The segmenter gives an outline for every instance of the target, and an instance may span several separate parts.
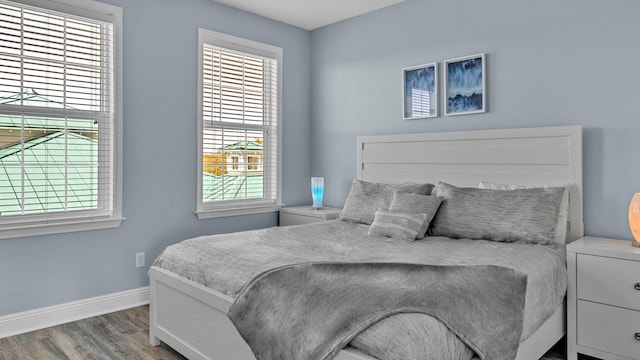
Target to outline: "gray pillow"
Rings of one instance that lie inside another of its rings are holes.
[[[427,218],[417,235],[415,239],[422,239],[425,235],[430,223],[433,219],[441,203],[444,199],[443,197],[422,195],[396,191],[393,198],[390,206],[390,210],[393,211],[412,214],[425,213]]]
[[[455,238],[484,239],[496,241],[511,242],[518,241],[522,242],[548,244],[553,243],[554,234],[560,204],[565,188],[543,188],[508,190],[498,190],[471,188],[460,188],[440,182],[434,195],[446,197],[431,224],[431,235]]]
[[[435,185],[428,183],[422,183],[404,182],[400,184],[392,185],[396,191],[407,193],[419,194],[424,195],[430,195]]]
[[[415,240],[416,237],[422,226],[427,220],[427,214],[410,214],[399,212],[391,211],[387,209],[380,209],[375,212],[374,219],[369,229],[368,234],[409,240]]]
[[[389,208],[393,195],[396,190],[405,192],[409,192],[427,195],[431,193],[433,185],[429,184],[404,183],[398,185],[370,182],[354,179],[348,196],[340,214],[338,220],[369,224],[373,222],[375,212],[380,208]]]
[[[487,181],[481,181],[478,187],[482,189],[507,190],[555,187],[563,187],[565,190],[560,204],[558,216],[554,233],[554,242],[561,244],[566,244],[569,203],[569,189],[568,185],[526,185],[504,184]]]

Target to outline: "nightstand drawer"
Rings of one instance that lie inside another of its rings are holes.
[[[616,307],[579,300],[577,306],[578,319],[577,330],[577,340],[578,344],[584,346],[635,359],[640,355],[640,341],[635,338],[640,335],[640,312]]]
[[[323,219],[316,217],[297,214],[284,214],[280,213],[280,226],[286,226],[306,224],[324,221]]]
[[[309,204],[304,206],[284,207],[280,209],[279,213],[280,219],[279,225],[282,226],[299,225],[336,219],[342,210],[338,208],[326,207],[322,209],[314,210]]]
[[[577,295],[578,299],[588,300],[623,307],[640,311],[640,266],[640,262],[627,260],[581,254],[577,254]]]

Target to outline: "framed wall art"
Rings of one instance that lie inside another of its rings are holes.
[[[445,116],[454,115],[472,114],[486,112],[486,59],[485,54],[478,54],[444,61],[445,95]]]
[[[406,120],[436,117],[438,116],[438,98],[437,94],[438,84],[438,71],[437,63],[432,63],[403,69],[403,118]]]

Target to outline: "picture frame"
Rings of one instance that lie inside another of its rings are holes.
[[[486,57],[484,53],[457,58],[444,61],[444,106],[445,116],[483,113],[487,111],[486,106],[487,91],[486,90]]]
[[[408,120],[438,117],[438,63],[430,63],[411,67],[403,68],[403,119]]]

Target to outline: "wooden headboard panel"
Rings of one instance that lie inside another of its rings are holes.
[[[480,181],[491,181],[509,184],[570,184],[568,242],[583,237],[582,186],[582,130],[579,126],[529,128],[392,135],[360,136],[357,140],[358,179],[375,182],[400,183],[405,181],[437,183],[441,181],[462,187],[477,187]]]

